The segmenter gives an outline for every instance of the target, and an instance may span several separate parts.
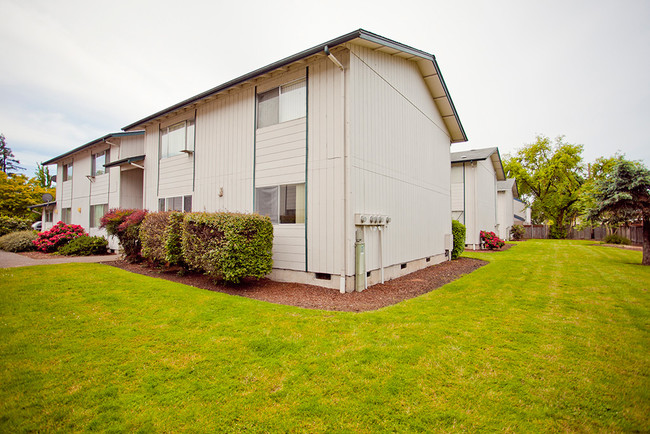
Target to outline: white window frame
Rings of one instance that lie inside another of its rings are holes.
[[[60,221],[61,221],[66,224],[71,224],[72,209],[71,207],[61,208],[61,217]]]
[[[301,224],[305,224],[306,208],[306,203],[305,199],[306,183],[294,183],[292,184],[285,184],[272,186],[260,187],[256,188],[255,203],[255,212],[259,214],[269,216],[274,225]],[[291,187],[296,186],[296,194],[294,214],[290,215],[286,213],[287,209],[283,209],[282,199],[283,195],[283,188]],[[274,213],[262,214],[260,211],[260,204],[259,199],[264,192],[272,192],[275,196],[274,201],[276,204],[276,209]],[[299,188],[302,185],[302,191],[299,195]],[[290,219],[293,217],[295,221],[285,221]],[[302,200],[297,200],[302,196]],[[301,203],[301,207],[297,206]]]
[[[90,206],[89,225],[90,228],[98,228],[101,224],[101,219],[108,211],[108,204],[96,204]],[[101,214],[98,218],[97,213],[98,207],[102,207],[101,210]]]
[[[62,165],[62,169],[63,181],[71,181],[73,176],[73,162],[71,162]]]
[[[262,128],[305,117],[307,109],[307,82],[305,77],[291,81],[280,86],[262,92],[257,95],[257,129]],[[260,113],[260,98],[273,92],[278,92],[277,96],[266,102],[277,101],[277,119],[262,123],[264,120]],[[286,106],[291,100],[289,97],[294,90],[287,91],[283,93],[283,89],[291,88],[300,83],[305,83],[302,87],[298,88],[300,92],[305,98],[300,100],[305,103],[299,106],[297,110],[290,111]]]
[[[187,119],[167,126],[160,129],[159,138],[159,159],[167,158],[179,155],[182,153],[193,153],[195,146],[195,119]],[[181,128],[183,129],[183,144],[182,149],[174,150],[169,150],[169,143],[170,133]]]
[[[192,212],[192,195],[183,195],[185,196],[164,197],[158,198],[158,211],[169,211]],[[174,201],[179,201],[181,205],[180,209],[174,209]]]
[[[110,149],[106,149],[97,153],[93,153],[91,156],[91,176],[99,176],[108,173],[107,169],[102,164],[100,168],[97,167],[97,161],[100,157],[104,156],[104,164],[108,164],[110,161]]]

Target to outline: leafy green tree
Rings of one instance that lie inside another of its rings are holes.
[[[589,217],[594,220],[599,219],[606,223],[615,223],[627,222],[641,219],[643,223],[643,265],[650,265],[650,170],[640,163],[621,159],[615,165],[612,172],[597,182],[593,197],[594,204],[589,213]]]
[[[617,154],[611,157],[600,157],[592,163],[588,164],[587,172],[587,176],[579,192],[579,199],[576,206],[579,211],[580,217],[576,227],[583,228],[603,224],[602,219],[593,220],[589,211],[596,206],[595,196],[596,190],[600,182],[612,174],[614,168],[618,162],[624,159],[624,155]]]
[[[5,136],[2,134],[0,134],[0,170],[5,173],[9,173],[10,171],[14,171],[25,170],[25,167],[20,166],[20,162],[15,157],[11,149],[7,145]]]
[[[39,186],[45,188],[52,188],[52,177],[50,174],[48,166],[44,166],[37,162],[37,169],[35,175],[37,181]]]
[[[23,174],[10,174],[0,171],[0,215],[23,218],[33,218],[37,216],[26,207],[42,203],[42,194],[47,193],[54,194],[55,190],[41,187],[36,178],[29,179]]]
[[[513,177],[517,179],[518,187],[520,193],[531,207],[533,221],[539,223],[551,223],[550,235],[554,238],[566,238],[569,229],[574,223],[579,213],[578,203],[580,190],[584,182],[584,167],[582,163],[583,145],[565,143],[564,136],[557,137],[553,143],[547,136],[538,135],[535,142],[527,145],[517,151],[513,157],[506,154],[504,167],[507,177]]]

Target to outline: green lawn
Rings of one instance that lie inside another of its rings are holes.
[[[305,310],[206,291],[95,264],[71,264],[0,270],[0,432],[43,431],[254,431],[361,432],[442,430],[447,431],[650,431],[650,268],[640,265],[641,253],[566,241],[526,241],[505,252],[470,255],[492,263],[437,291],[378,311],[355,314]]]

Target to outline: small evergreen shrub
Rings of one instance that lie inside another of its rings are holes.
[[[177,265],[182,263],[181,233],[182,229],[183,213],[177,212],[156,212],[147,214],[140,228],[140,238],[142,246],[142,256],[148,260],[158,264]]]
[[[37,237],[36,231],[31,230],[23,230],[9,233],[0,237],[0,249],[11,252],[21,252],[34,250],[35,246],[33,242]]]
[[[21,231],[31,230],[31,225],[33,222],[32,220],[28,219],[0,215],[0,236],[2,236],[12,232]]]
[[[624,237],[617,234],[611,234],[606,236],[605,236],[602,241],[603,243],[607,244],[611,244],[628,245],[632,244],[630,239]]]
[[[140,227],[143,220],[147,213],[147,210],[135,209],[112,209],[101,218],[101,223],[100,228],[106,228],[108,234],[117,237],[119,241],[126,260],[132,262],[139,262],[142,258],[141,254]]]
[[[525,229],[523,225],[513,225],[511,228],[510,233],[512,240],[519,241],[523,240],[524,238],[525,233]]]
[[[254,277],[259,279],[271,272],[272,262],[273,227],[270,218],[254,214],[210,213],[191,213],[185,214],[182,225],[182,249],[183,259],[190,269],[203,272],[213,278],[231,283],[238,283],[243,277]]]
[[[100,236],[81,236],[74,239],[67,244],[61,247],[57,252],[62,255],[73,256],[79,256],[102,255],[107,253],[107,247],[108,243],[106,239]]]
[[[60,221],[48,231],[39,233],[37,239],[32,242],[36,246],[37,250],[47,253],[51,253],[56,251],[61,247],[76,238],[87,234],[80,225],[69,225]]]
[[[489,249],[494,250],[503,247],[505,244],[505,242],[499,238],[494,232],[480,231],[480,236],[482,244]]]
[[[452,220],[453,250],[452,248],[451,256],[452,260],[457,259],[464,250],[465,246],[466,234],[466,228],[463,224],[456,220]]]

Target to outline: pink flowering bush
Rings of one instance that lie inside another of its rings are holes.
[[[66,224],[60,221],[49,230],[38,234],[38,238],[32,242],[38,250],[47,253],[51,253],[56,251],[61,247],[65,245],[75,238],[86,235],[84,229],[79,225]]]
[[[108,234],[117,236],[126,259],[131,262],[138,262],[142,260],[141,252],[140,231],[141,224],[147,214],[147,210],[133,209],[112,209],[101,218],[101,228],[106,228]]]
[[[505,242],[499,238],[497,236],[494,232],[481,231],[480,233],[481,243],[486,247],[491,250],[500,248],[504,246]]]

